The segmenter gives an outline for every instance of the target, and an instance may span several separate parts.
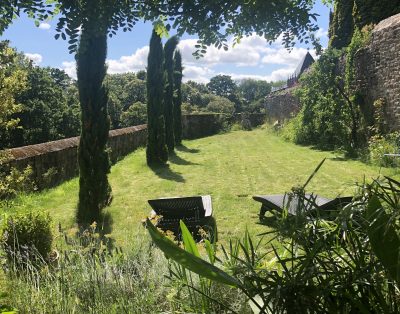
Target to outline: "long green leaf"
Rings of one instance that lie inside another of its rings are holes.
[[[367,218],[369,222],[368,233],[372,249],[380,261],[387,270],[393,279],[400,283],[400,240],[393,225],[390,221],[390,217],[386,213],[378,197],[372,195],[367,207]]]
[[[190,232],[183,221],[181,219],[180,221],[180,227],[181,229],[184,246],[186,251],[200,258],[201,257],[198,250],[197,246]]]
[[[205,239],[205,245],[209,260],[211,264],[214,264],[215,262],[215,253],[214,249],[209,240]]]
[[[325,157],[319,164],[307,180],[305,184],[304,184],[302,188],[303,188],[303,190],[305,189],[308,184],[316,174],[319,170],[321,166],[322,166],[326,159]]]
[[[201,276],[209,279],[215,281],[232,286],[236,287],[240,286],[240,282],[233,277],[211,264],[194,255],[187,252],[175,244],[170,240],[158,231],[156,227],[147,218],[146,225],[151,237],[156,245],[163,251],[165,255],[189,270]]]

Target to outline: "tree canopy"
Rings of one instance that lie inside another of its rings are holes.
[[[293,46],[296,38],[303,40],[316,40],[309,34],[319,29],[316,23],[317,13],[310,13],[315,0],[284,0],[280,1],[266,0],[257,0],[245,2],[238,0],[220,0],[186,1],[171,0],[149,1],[128,0],[124,1],[112,0],[61,0],[55,1],[35,0],[17,1],[7,1],[0,5],[0,34],[5,30],[15,17],[19,16],[21,11],[38,20],[43,20],[52,15],[58,17],[57,32],[56,38],[61,38],[65,40],[69,37],[70,51],[76,51],[79,37],[80,28],[92,14],[96,14],[97,19],[104,21],[102,26],[97,25],[97,31],[101,32],[103,28],[107,29],[109,36],[114,36],[119,28],[125,31],[131,30],[138,20],[161,21],[156,25],[159,34],[172,28],[176,29],[178,37],[186,33],[199,35],[199,41],[197,55],[204,53],[207,45],[214,45],[219,48],[228,49],[228,38],[233,35],[238,43],[242,37],[256,33],[270,41],[275,41],[283,32],[283,42],[287,48]],[[95,5],[100,10],[92,10]]]
[[[131,30],[138,20],[154,21],[156,32],[160,35],[172,28],[176,30],[178,36],[185,34],[198,34],[199,40],[196,55],[200,56],[205,53],[207,45],[214,45],[219,48],[228,49],[228,39],[233,35],[234,43],[238,43],[242,37],[257,34],[272,42],[282,34],[285,47],[292,47],[297,39],[316,42],[312,32],[317,31],[316,18],[317,14],[310,12],[315,0],[256,0],[245,2],[241,0],[205,0],[201,1],[153,0],[20,0],[3,2],[0,6],[0,35],[16,16],[22,11],[28,12],[28,15],[39,20],[44,20],[51,16],[58,18],[56,38],[68,39],[69,51],[76,54],[79,96],[82,113],[82,122],[79,152],[80,186],[77,218],[79,222],[89,223],[99,218],[100,209],[111,202],[111,189],[106,176],[110,169],[106,147],[110,122],[107,114],[108,92],[104,82],[106,70],[107,36],[114,36],[119,28],[125,31]]]

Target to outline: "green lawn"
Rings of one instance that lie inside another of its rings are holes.
[[[219,239],[226,240],[234,236],[241,236],[246,227],[253,233],[264,231],[263,227],[256,224],[259,205],[250,197],[255,194],[267,194],[282,193],[289,190],[292,186],[302,184],[322,159],[327,156],[327,160],[307,189],[328,197],[354,193],[355,183],[363,181],[364,177],[369,180],[378,176],[381,169],[356,161],[339,159],[334,153],[319,151],[289,143],[264,129],[258,129],[250,132],[237,131],[191,141],[184,141],[185,147],[177,151],[177,155],[171,159],[169,168],[154,172],[145,165],[145,151],[141,149],[128,156],[113,167],[110,177],[114,198],[112,205],[107,209],[113,218],[113,235],[119,245],[126,246],[137,236],[137,232],[143,232],[140,221],[151,211],[146,201],[151,198],[175,196],[211,194],[214,212],[219,230]],[[56,224],[59,222],[67,228],[73,228],[74,211],[77,200],[78,180],[74,179],[54,189],[37,194],[24,196],[17,200],[13,210],[39,209],[49,210]],[[385,175],[397,176],[394,170],[385,169],[381,170]]]

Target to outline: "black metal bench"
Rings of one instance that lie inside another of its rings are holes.
[[[163,198],[148,200],[148,202],[152,208],[152,216],[159,216],[156,226],[164,231],[171,231],[180,239],[180,230],[179,221],[182,220],[193,235],[196,240],[201,240],[201,236],[199,234],[200,228],[210,234],[211,238],[216,237],[216,231],[215,221],[212,216],[212,204],[210,195],[204,196],[176,197]]]
[[[319,210],[320,213],[328,213],[336,210],[341,207],[343,207],[351,202],[352,197],[339,197],[332,199],[327,198],[311,194],[306,194],[300,200],[298,196],[293,196],[291,197],[287,194],[282,194],[278,195],[259,195],[253,196],[254,200],[262,203],[259,215],[261,221],[264,217],[267,211],[269,211],[281,213],[286,207],[289,215],[297,215],[298,209],[300,208],[311,214]]]

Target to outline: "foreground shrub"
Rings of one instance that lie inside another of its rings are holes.
[[[38,212],[28,212],[30,213],[16,214],[12,215],[5,218],[2,234],[2,245],[7,257],[7,260],[15,265],[22,265],[28,263],[34,264],[41,261],[46,260],[49,255],[51,250],[53,237],[51,230],[51,219],[48,213]]]
[[[125,313],[159,313],[169,309],[169,300],[167,296],[167,262],[161,258],[160,253],[152,250],[149,242],[144,239],[132,239],[132,248],[124,252],[119,248],[109,248],[109,236],[102,237],[95,231],[97,226],[93,225],[77,236],[71,236],[67,232],[60,230],[60,241],[56,258],[49,262],[39,271],[33,267],[27,267],[22,271],[16,272],[10,268],[6,273],[7,278],[8,302],[21,313]]]

